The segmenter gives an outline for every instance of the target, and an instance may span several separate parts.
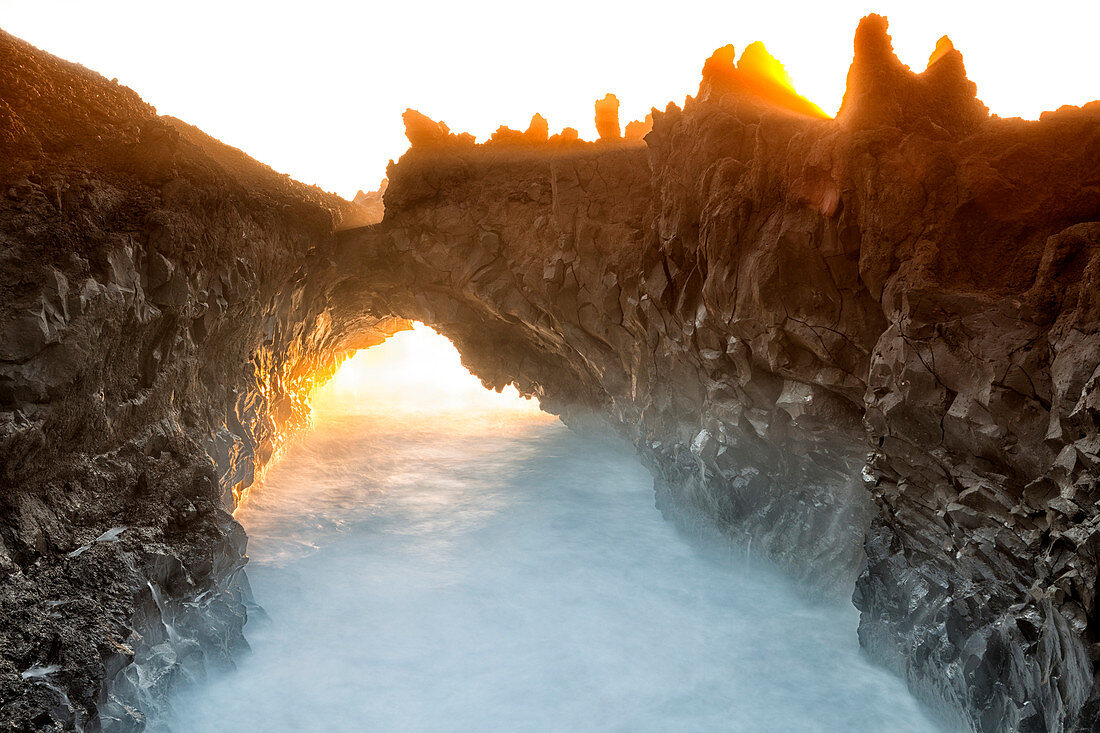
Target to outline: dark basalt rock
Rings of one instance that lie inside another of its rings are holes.
[[[374,344],[409,318],[426,321],[455,341],[467,365],[491,388],[513,383],[571,424],[612,426],[631,438],[654,475],[659,507],[678,523],[707,523],[786,568],[813,592],[852,597],[861,611],[860,642],[948,720],[979,730],[1068,730],[1096,723],[1098,458],[1097,376],[1100,372],[1100,105],[1061,109],[1036,122],[989,118],[950,43],[942,39],[926,72],[913,74],[894,57],[882,18],[862,22],[842,113],[832,121],[765,100],[745,83],[710,83],[698,99],[657,112],[645,138],[587,143],[509,132],[486,146],[413,112],[406,115],[413,147],[388,173],[383,222],[350,230],[370,213],[285,178],[175,120],[158,117],[131,92],[2,36],[0,136],[14,153],[1,162],[0,436],[5,482],[0,544],[0,682],[0,723],[14,729],[75,726],[75,718],[124,730],[165,703],[165,690],[213,664],[231,663],[249,600],[241,569],[245,539],[227,511],[305,418],[307,392],[351,349]]]
[[[710,520],[819,590],[847,593],[854,583],[862,644],[948,720],[980,730],[1061,730],[1092,724],[1096,621],[1098,435],[1093,392],[1097,377],[1097,235],[1100,217],[1100,105],[1063,109],[1036,122],[989,118],[949,41],[942,40],[928,70],[918,76],[896,61],[881,17],[861,23],[845,106],[836,122],[791,114],[735,89],[656,113],[644,146],[498,154],[488,148],[412,149],[390,172],[383,224],[343,235],[341,257],[362,269],[360,289],[376,293],[388,311],[431,322],[458,344],[468,366],[493,387],[514,381],[568,421],[593,408],[632,439],[655,474],[660,507],[682,521]]]
[[[242,573],[246,537],[230,514],[237,495],[257,479],[292,429],[306,420],[305,394],[314,382],[332,372],[347,349],[376,343],[401,323],[356,312],[346,324],[332,308],[334,227],[372,220],[346,201],[291,181],[179,121],[158,116],[131,91],[0,33],[0,263],[0,473],[0,728],[7,730],[137,730],[163,706],[170,686],[203,676],[206,666],[228,664],[242,647],[249,591]]]

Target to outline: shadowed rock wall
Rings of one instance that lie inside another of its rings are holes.
[[[346,349],[376,343],[402,323],[353,314],[347,322],[331,309],[333,226],[370,221],[348,203],[290,180],[174,119],[157,117],[132,91],[0,33],[0,452],[0,726],[7,730],[140,729],[145,714],[156,713],[173,683],[201,677],[208,664],[227,664],[242,647],[248,591],[242,574],[246,536],[230,514],[236,500],[278,452],[287,433],[307,420],[304,396],[313,382],[331,373]]]
[[[680,521],[710,520],[813,586],[847,594],[854,583],[862,644],[948,719],[980,730],[1061,730],[1074,726],[1092,693],[1096,638],[1097,466],[1097,286],[1100,264],[1100,107],[1066,108],[1035,122],[989,118],[949,41],[941,40],[930,68],[918,76],[896,60],[882,18],[871,16],[860,25],[845,104],[836,122],[780,111],[729,80],[704,79],[699,97],[655,115],[644,145],[592,145],[562,149],[415,145],[390,171],[383,224],[342,235],[341,258],[364,271],[357,287],[389,312],[430,322],[457,343],[467,365],[493,387],[513,381],[571,422],[593,408],[632,439],[655,474],[659,505]]]

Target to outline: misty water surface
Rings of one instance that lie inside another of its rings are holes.
[[[784,579],[723,553],[703,551],[664,521],[654,506],[651,478],[627,446],[580,437],[518,400],[482,391],[462,373],[423,384],[439,366],[458,369],[445,341],[416,346],[398,336],[388,367],[381,346],[351,379],[339,380],[322,395],[316,430],[297,442],[237,515],[249,531],[249,576],[269,620],[249,623],[246,631],[253,650],[233,673],[221,674],[175,699],[177,731],[934,731],[901,681],[863,659],[855,638],[855,609],[809,605]],[[402,358],[427,356],[434,366],[393,368]],[[408,339],[432,337],[421,330]]]

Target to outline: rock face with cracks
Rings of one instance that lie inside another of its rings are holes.
[[[795,114],[705,77],[699,97],[655,115],[644,144],[501,156],[486,148],[410,151],[391,171],[383,224],[344,235],[341,255],[365,268],[362,288],[384,303],[381,311],[429,321],[456,342],[469,366],[494,387],[513,381],[569,421],[594,408],[632,439],[656,476],[659,504],[682,522],[706,518],[814,586],[855,590],[862,644],[948,719],[979,730],[1063,730],[1094,721],[1093,664],[1096,657],[1097,465],[1097,278],[1100,274],[1100,107],[1066,108],[1035,122],[989,118],[950,43],[942,41],[930,68],[918,76],[896,61],[883,19],[871,16],[860,25],[845,105],[836,121]]]
[[[367,215],[347,203],[287,180],[176,121],[156,117],[132,93],[4,37],[5,58],[17,53],[22,72],[0,69],[0,136],[16,145],[3,167],[4,304],[0,307],[0,401],[5,479],[0,605],[12,623],[0,630],[0,720],[14,729],[72,725],[75,715],[108,727],[139,727],[139,709],[153,713],[171,682],[202,674],[198,660],[230,660],[249,601],[240,571],[244,536],[226,512],[306,412],[304,395],[348,350],[375,342],[410,318],[426,321],[456,342],[467,365],[491,387],[512,383],[578,428],[612,425],[633,440],[655,477],[658,505],[675,522],[713,525],[823,593],[855,594],[861,643],[949,721],[982,731],[1088,729],[1100,720],[1092,668],[1100,655],[1100,610],[1096,608],[1100,462],[1100,105],[1061,109],[1036,122],[989,118],[949,41],[941,40],[927,70],[917,75],[896,61],[883,19],[871,15],[860,24],[844,107],[835,121],[758,93],[725,63],[710,63],[696,98],[654,114],[646,139],[545,145],[542,125],[525,145],[480,145],[416,113],[405,116],[413,148],[389,170],[382,223],[333,233]]]
[[[401,323],[355,314],[344,324],[332,307],[334,226],[370,222],[369,212],[280,175],[174,119],[159,117],[131,91],[0,33],[0,284],[0,616],[0,727],[4,730],[138,730],[159,711],[171,686],[201,678],[210,665],[226,665],[241,648],[249,595],[243,574],[245,535],[228,511],[278,452],[288,432],[306,421],[305,393],[351,349],[376,343]]]

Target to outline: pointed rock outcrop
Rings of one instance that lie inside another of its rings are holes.
[[[435,121],[419,112],[412,109],[408,109],[401,115],[405,125],[406,135],[412,147],[435,147],[451,144],[474,144],[476,138],[468,133],[453,134],[445,123]]]
[[[524,134],[527,141],[534,143],[542,143],[547,142],[549,135],[549,129],[547,120],[540,114],[536,113],[532,117],[528,127]]]
[[[628,123],[625,129],[624,137],[629,140],[641,140],[652,130],[653,124],[653,114],[651,113],[645,116],[644,120],[636,120]]]
[[[619,109],[620,103],[616,95],[609,93],[602,99],[595,102],[595,124],[600,141],[616,141],[622,138],[619,117]]]
[[[819,118],[828,118],[827,114],[819,107],[796,91],[783,65],[769,53],[763,43],[755,42],[748,45],[738,60],[734,45],[727,45],[715,50],[704,64],[701,83],[696,98],[700,101],[718,101],[727,96],[753,104]]]
[[[899,60],[894,51],[886,17],[871,14],[861,20],[855,35],[853,61],[848,74],[846,91],[837,120],[850,129],[878,127],[917,128],[951,134],[968,133],[988,117],[988,110],[977,97],[976,85],[967,79],[961,55],[946,36],[940,39],[925,71],[918,75]]]

